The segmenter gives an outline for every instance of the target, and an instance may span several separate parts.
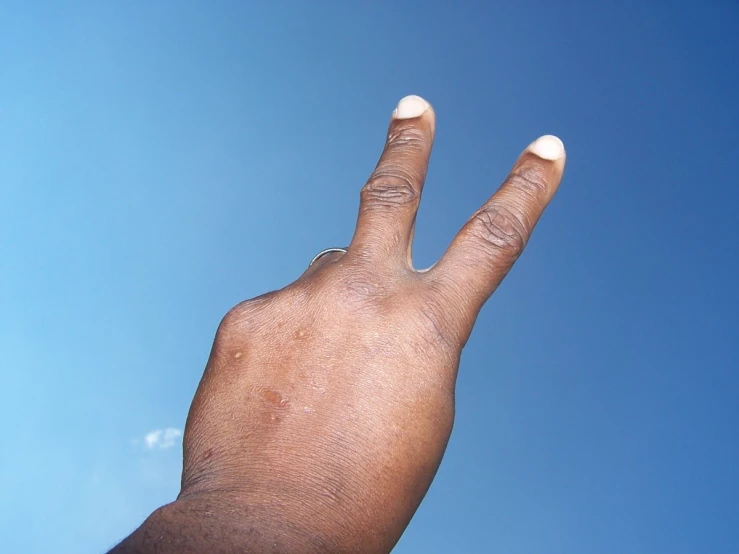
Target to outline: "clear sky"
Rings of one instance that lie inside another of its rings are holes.
[[[427,267],[439,256],[463,222],[499,184],[521,150],[539,134],[558,134],[569,150],[564,182],[518,264],[484,310],[463,356],[457,391],[457,423],[438,477],[395,553],[714,554],[739,552],[739,165],[739,4],[733,1],[404,2],[10,2],[0,0],[0,348],[2,445],[0,457],[0,550],[9,554],[103,552],[178,493],[181,430],[219,319],[234,303],[292,282],[321,248],[350,242],[361,187],[380,153],[390,113],[401,96],[418,93],[435,105],[437,140],[416,231],[415,266]]]

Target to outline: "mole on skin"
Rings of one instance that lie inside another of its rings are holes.
[[[284,399],[278,391],[270,389],[264,389],[261,393],[264,398],[270,403],[280,407],[284,407],[288,404],[288,400]]]

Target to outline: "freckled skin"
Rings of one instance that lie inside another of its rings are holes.
[[[322,257],[296,281],[285,288],[239,304],[225,316],[218,329],[207,366],[189,412],[184,439],[182,489],[176,501],[159,509],[112,552],[169,553],[221,552],[368,553],[389,552],[401,536],[433,480],[451,433],[454,415],[454,388],[461,351],[472,329],[477,313],[514,263],[561,179],[565,153],[551,159],[537,155],[537,141],[520,157],[508,179],[462,229],[440,261],[428,271],[414,271],[409,256],[413,226],[433,140],[435,122],[433,109],[402,120],[400,106],[392,122],[382,158],[362,191],[357,230],[346,254],[335,253]],[[559,143],[545,144],[556,152]]]

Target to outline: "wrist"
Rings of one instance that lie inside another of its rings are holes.
[[[184,554],[249,552],[254,554],[272,552],[299,552],[307,554],[338,551],[323,540],[314,537],[300,529],[291,521],[266,515],[232,502],[228,496],[209,493],[181,498],[154,511],[138,528],[108,554],[150,553],[165,554]]]

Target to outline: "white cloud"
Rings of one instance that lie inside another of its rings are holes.
[[[166,428],[152,431],[145,435],[143,441],[146,447],[150,449],[167,449],[175,446],[182,434],[181,430],[174,428]]]

